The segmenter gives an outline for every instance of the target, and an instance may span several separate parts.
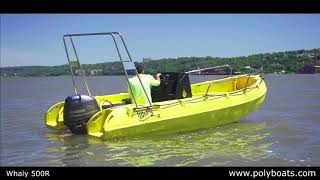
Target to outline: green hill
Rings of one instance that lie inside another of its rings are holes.
[[[309,50],[302,50],[279,52],[259,54],[231,58],[211,57],[210,56],[204,57],[188,57],[170,58],[147,61],[145,67],[147,73],[155,74],[158,71],[162,72],[169,71],[182,72],[199,68],[203,68],[226,64],[232,65],[233,71],[246,72],[245,66],[249,66],[255,69],[260,69],[262,65],[264,73],[284,72],[289,73],[297,73],[306,66],[309,66],[315,64],[320,64],[320,48]],[[69,75],[70,71],[68,65],[62,65],[58,66],[31,66],[9,67],[0,67],[1,76],[54,76]],[[88,75],[116,75],[123,74],[122,65],[118,62],[108,62],[110,63],[87,64],[81,65]],[[317,58],[319,62],[315,62]]]

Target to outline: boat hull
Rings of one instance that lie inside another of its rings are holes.
[[[126,137],[158,135],[165,134],[183,132],[215,127],[234,122],[241,119],[261,106],[266,98],[267,88],[264,79],[258,75],[253,76],[235,76],[217,80],[203,82],[191,85],[192,93],[192,98],[178,99],[154,103],[153,106],[138,108],[133,104],[125,104],[118,106],[113,106],[106,108],[102,108],[105,103],[111,102],[114,104],[120,104],[126,99],[130,98],[130,94],[124,93],[102,96],[95,96],[101,110],[92,116],[87,123],[87,129],[88,135],[105,139],[109,139]],[[58,130],[66,129],[63,118],[64,102],[59,102],[48,109],[45,118],[46,126],[51,129]],[[211,87],[212,83],[216,83]]]
[[[243,104],[216,110],[209,111],[186,116],[182,116],[170,119],[148,123],[140,124],[142,125],[128,127],[115,130],[105,131],[103,137],[105,139],[112,139],[122,137],[128,137],[148,135],[158,135],[174,133],[191,131],[201,129],[211,128],[231,123],[239,120],[246,116],[250,113],[254,111],[261,106],[265,99],[266,95],[262,95],[262,96],[253,101],[248,102]]]
[[[210,128],[238,121],[261,106],[265,99],[267,90],[264,80],[260,77],[256,75],[256,79],[252,85],[246,90],[242,90],[219,94],[212,94],[209,96],[204,96],[198,95],[191,98],[155,103],[153,104],[160,107],[151,111],[142,111],[142,113],[132,113],[132,107],[121,107],[102,111],[90,119],[88,123],[88,134],[97,137],[102,137],[105,139],[127,137],[147,135],[156,135],[190,131],[200,129]],[[201,86],[204,84],[198,84]]]

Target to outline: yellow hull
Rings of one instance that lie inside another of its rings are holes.
[[[152,108],[143,108],[136,110],[134,104],[113,107],[99,111],[88,121],[87,126],[88,134],[92,136],[106,138],[112,138],[127,137],[143,135],[154,135],[190,131],[198,129],[209,128],[226,124],[239,120],[255,110],[263,103],[266,96],[267,89],[264,81],[259,75],[249,77],[245,76],[235,76],[218,80],[199,83],[191,85],[192,94],[192,98],[166,101],[154,103]],[[45,118],[47,127],[53,129],[64,129],[63,120],[63,102],[60,102],[49,109]],[[130,98],[128,93],[105,96],[97,96],[95,97],[99,104],[105,99],[114,103],[121,103],[123,99]],[[218,83],[211,86],[212,83]],[[248,85],[247,89],[244,87]]]

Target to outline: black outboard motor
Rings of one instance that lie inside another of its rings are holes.
[[[79,95],[69,96],[65,99],[64,110],[64,124],[70,129],[72,133],[77,134],[85,134],[87,133],[86,126],[87,123],[92,116],[100,110],[100,109],[97,102],[93,97],[85,95]]]

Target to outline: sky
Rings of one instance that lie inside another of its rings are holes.
[[[320,14],[0,14],[0,47],[1,67],[41,65],[46,66],[60,65],[68,63],[63,43],[63,35],[71,33],[114,32],[120,32],[123,36],[133,61],[140,61],[144,58],[158,59],[163,58],[192,57],[190,56],[201,57],[209,56],[216,57],[227,57],[246,56],[259,53],[268,53],[291,50],[320,48]],[[97,37],[92,38],[83,37],[73,39],[78,50],[80,61],[84,64],[117,60],[115,48],[111,38]]]

